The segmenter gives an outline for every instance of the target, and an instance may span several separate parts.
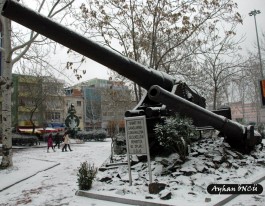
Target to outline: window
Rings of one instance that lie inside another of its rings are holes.
[[[60,112],[47,112],[46,115],[46,120],[49,121],[60,121]]]
[[[19,106],[25,106],[25,101],[22,99],[20,99],[19,102]]]
[[[69,100],[67,100],[66,105],[66,107],[70,107],[71,103],[71,101]]]
[[[81,106],[81,101],[77,101],[77,106]]]

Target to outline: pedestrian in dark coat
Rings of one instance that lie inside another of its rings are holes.
[[[53,144],[52,134],[49,134],[47,141],[47,152],[49,152],[49,148],[51,147],[55,153],[55,150]]]
[[[54,138],[55,143],[54,147],[54,149],[57,145],[59,150],[60,149],[60,145],[61,141],[59,133],[57,131],[57,133]]]

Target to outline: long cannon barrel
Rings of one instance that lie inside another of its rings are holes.
[[[46,17],[26,7],[14,0],[7,0],[1,2],[2,9],[0,14],[22,25],[59,43],[91,59],[117,72],[121,75],[135,82],[139,85],[147,90],[153,85],[158,85],[169,91],[172,89],[175,81],[171,76],[163,72],[148,68],[140,64],[133,60],[123,56],[118,53],[92,41],[78,33],[65,27]]]
[[[253,126],[244,127],[244,126],[226,118],[222,116],[216,114],[201,107],[178,96],[171,93],[156,85],[149,88],[148,95],[150,99],[156,102],[160,102],[164,104],[169,108],[183,116],[189,117],[196,121],[200,121],[207,125],[211,126],[225,135],[229,144],[234,148],[238,149],[240,151],[245,153],[249,153],[253,149],[256,144],[261,143],[261,135],[255,131]]]

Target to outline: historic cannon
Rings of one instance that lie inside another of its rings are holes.
[[[205,108],[205,99],[199,95],[195,91],[191,89],[183,82],[178,82],[171,76],[163,72],[148,68],[114,51],[104,47],[73,31],[32,10],[13,0],[2,0],[0,6],[1,14],[6,17],[51,39],[109,68],[117,72],[127,78],[135,82],[142,87],[147,90],[153,85],[157,85],[159,86],[173,95],[186,100],[184,106],[187,102],[191,102],[201,108]],[[146,95],[134,109],[126,112],[124,116],[129,116],[146,115],[149,134],[152,139],[153,125],[160,121],[162,117],[174,114],[175,107],[171,108],[175,103],[173,99],[171,103],[154,100],[153,96]],[[238,125],[231,124],[229,131],[225,133],[226,135],[230,132],[233,134],[239,134],[239,139],[229,135],[229,138],[231,145],[241,144],[241,142],[233,143],[234,142],[240,141],[240,137],[244,138],[247,132],[244,130],[238,129]],[[213,112],[208,111],[208,115],[202,115],[200,112],[201,118],[194,118],[194,115],[190,115],[194,120],[194,124],[197,126],[208,126],[210,122],[203,120],[209,118]],[[229,118],[231,115],[229,110],[224,110],[215,112]],[[212,120],[217,122],[220,117],[217,114]],[[149,141],[151,147],[157,144],[153,141]],[[183,111],[186,112],[190,112],[189,109]],[[155,146],[153,150],[158,150]],[[244,128],[241,124],[240,128]],[[219,127],[215,127],[218,131]]]

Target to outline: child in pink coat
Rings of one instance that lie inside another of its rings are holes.
[[[52,134],[51,133],[48,137],[47,142],[47,152],[49,152],[49,148],[51,147],[55,153],[55,150],[53,144]]]

